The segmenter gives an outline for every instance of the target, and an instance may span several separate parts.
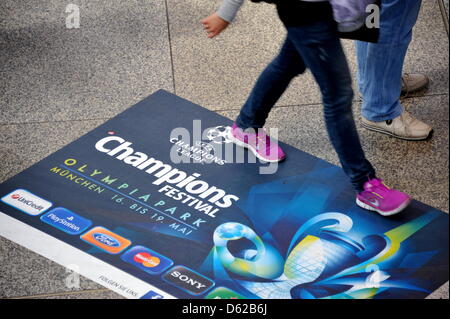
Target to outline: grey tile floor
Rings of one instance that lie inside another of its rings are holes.
[[[19,1],[3,0],[0,5],[0,182],[6,180],[102,123],[160,88],[166,89],[203,106],[231,118],[236,115],[259,73],[276,52],[284,36],[284,31],[271,5],[246,4],[233,25],[222,35],[213,41],[206,38],[198,21],[217,8],[220,0],[154,0],[104,1],[72,0]],[[433,139],[425,142],[405,142],[360,129],[362,140],[369,157],[389,183],[405,190],[421,201],[448,212],[448,149],[449,133],[448,116],[448,38],[437,1],[425,0],[405,65],[405,72],[424,72],[432,78],[429,90],[420,95],[405,99],[404,104],[415,115],[433,125],[436,131]],[[79,288],[67,288],[66,279],[70,274],[62,267],[10,241],[0,238],[0,298],[117,298],[121,297],[82,277]],[[294,81],[270,116],[268,126],[279,126],[282,140],[330,162],[337,163],[337,158],[327,140],[320,110],[320,96],[311,75],[307,74]],[[82,24],[79,29],[65,29],[65,8],[68,3],[79,4]],[[349,40],[344,42],[353,75],[355,71],[355,57],[353,45]],[[448,298],[448,283],[432,294],[429,298]],[[355,99],[355,115],[359,123],[359,101]]]

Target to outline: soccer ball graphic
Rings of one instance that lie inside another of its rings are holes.
[[[208,140],[216,144],[226,144],[232,142],[230,138],[229,139],[229,135],[231,131],[231,127],[227,126],[218,126],[213,128],[209,129],[206,136]]]
[[[246,229],[244,225],[237,223],[232,222],[228,222],[219,226],[216,230],[216,234],[219,238],[229,240],[234,240],[239,239],[245,236],[245,231]]]

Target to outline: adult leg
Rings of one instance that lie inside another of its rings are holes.
[[[373,43],[357,42],[356,46],[358,61],[358,82],[363,99],[362,110],[362,116],[370,121],[379,122],[394,119],[402,114],[403,108],[400,102],[399,97],[402,85],[402,70],[407,50],[412,38],[412,29],[416,22],[421,4],[421,0],[382,0],[381,16],[380,23],[380,37],[378,43]]]

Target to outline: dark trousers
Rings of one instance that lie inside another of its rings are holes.
[[[335,22],[330,21],[322,21],[307,26],[287,27],[287,37],[278,56],[267,66],[258,79],[248,99],[242,109],[236,121],[238,126],[243,129],[250,128],[259,128],[263,126],[271,109],[282,95],[293,78],[302,73],[309,67],[321,90],[324,109],[325,122],[329,137],[337,153],[344,171],[349,177],[355,189],[360,191],[367,180],[375,177],[375,170],[365,157],[356,128],[352,112],[353,93],[351,79],[347,61],[337,34]]]

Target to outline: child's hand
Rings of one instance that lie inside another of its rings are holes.
[[[230,23],[219,17],[219,16],[216,12],[208,17],[202,20],[201,21],[207,33],[208,38],[212,38],[216,36],[221,33],[224,29],[228,27],[229,24]]]

